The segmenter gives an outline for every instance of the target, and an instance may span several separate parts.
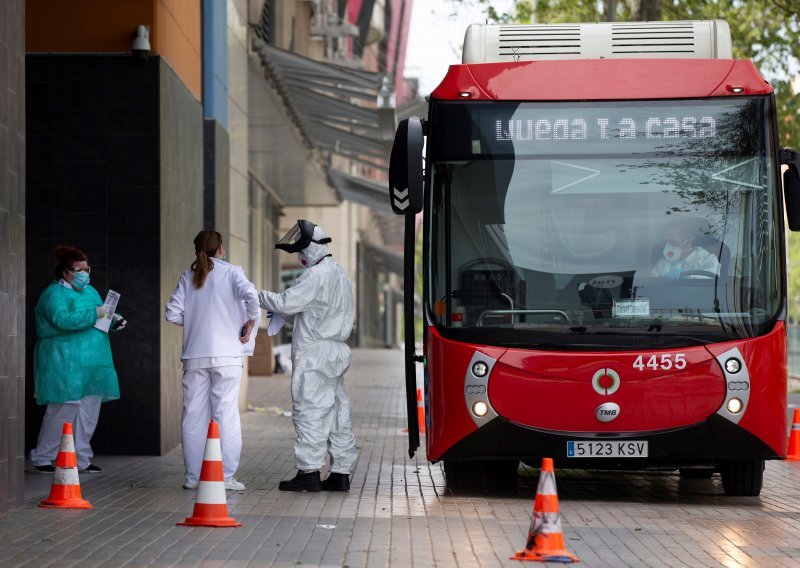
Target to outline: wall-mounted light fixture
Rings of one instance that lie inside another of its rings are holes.
[[[138,25],[136,31],[135,36],[132,43],[131,48],[132,53],[134,56],[144,60],[148,58],[151,47],[150,42],[150,30],[149,26],[143,25]]]

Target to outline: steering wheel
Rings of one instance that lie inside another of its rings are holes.
[[[715,273],[710,271],[702,270],[687,270],[680,273],[680,279],[689,278],[697,276],[704,278],[708,278],[713,279],[719,276]]]
[[[503,259],[495,258],[480,258],[468,262],[462,266],[459,272],[459,282],[464,272],[470,269],[483,265],[488,270],[492,270],[494,266],[507,273],[513,277],[516,273],[514,266]],[[490,286],[497,297],[505,299],[513,310],[516,299],[511,297],[516,295],[517,282],[509,282],[502,287],[498,280],[490,280]],[[511,290],[505,290],[504,286],[512,286]]]

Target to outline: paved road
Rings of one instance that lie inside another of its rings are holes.
[[[289,376],[251,378],[250,403],[259,409],[243,416],[245,445],[239,477],[249,488],[244,493],[228,493],[229,512],[245,525],[235,529],[188,528],[174,525],[192,512],[196,492],[182,490],[182,461],[179,449],[161,457],[99,457],[95,461],[107,470],[101,475],[81,476],[83,495],[95,507],[90,511],[39,509],[37,503],[49,490],[50,476],[27,475],[25,506],[0,517],[0,567],[19,566],[370,566],[519,566],[506,558],[525,543],[538,477],[536,470],[524,470],[515,494],[454,493],[446,488],[440,465],[429,465],[422,454],[409,461],[406,451],[401,355],[398,351],[357,350],[348,380],[360,457],[350,493],[299,494],[278,492],[277,482],[293,474],[291,442],[294,435],[290,420],[279,412],[289,409]],[[800,462],[770,462],[767,467],[764,490],[760,498],[725,498],[719,478],[686,481],[671,473],[652,474],[558,470],[556,474],[566,546],[589,567],[652,566],[800,566]]]

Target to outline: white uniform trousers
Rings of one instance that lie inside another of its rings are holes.
[[[191,483],[198,482],[201,470],[210,420],[212,416],[219,426],[224,479],[229,480],[235,473],[239,464],[242,444],[240,419],[238,405],[242,369],[241,365],[184,370],[182,383],[183,389],[182,442],[185,466],[185,481]]]
[[[93,453],[89,443],[97,425],[102,400],[100,396],[87,396],[78,401],[48,404],[41,426],[36,447],[31,450],[30,455],[31,463],[36,466],[51,465],[57,456],[60,445],[64,422],[71,422],[73,426],[73,436],[79,471],[85,469],[90,465]]]

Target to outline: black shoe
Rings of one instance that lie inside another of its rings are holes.
[[[301,491],[317,492],[321,491],[322,485],[319,472],[317,471],[309,473],[304,473],[299,470],[297,474],[293,479],[281,481],[279,484],[279,490],[284,491],[292,491],[303,492]]]
[[[43,474],[54,473],[55,471],[55,467],[51,465],[33,465],[34,469],[38,472]]]
[[[325,480],[321,482],[321,489],[327,491],[349,491],[350,487],[349,475],[340,473],[331,473]]]
[[[101,473],[102,469],[99,467],[95,465],[90,463],[85,469],[81,470],[79,470],[79,473],[87,473],[92,474]]]

